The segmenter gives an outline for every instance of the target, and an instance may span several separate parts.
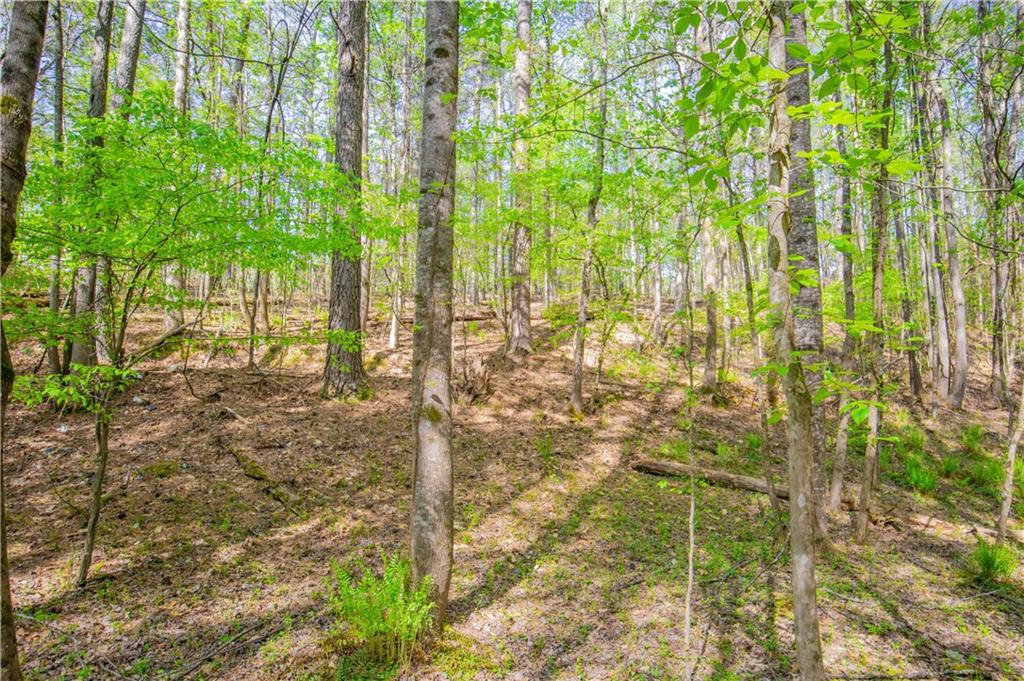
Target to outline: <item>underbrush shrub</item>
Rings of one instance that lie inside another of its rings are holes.
[[[967,482],[976,489],[990,496],[998,496],[1004,475],[1004,467],[999,461],[986,457],[975,459],[967,469]]]
[[[956,476],[960,471],[960,458],[954,455],[946,455],[941,460],[939,466],[939,473],[945,478],[950,478]]]
[[[936,484],[936,474],[925,464],[920,456],[916,454],[908,454],[905,459],[902,480],[905,485],[918,492],[927,493],[934,491]]]
[[[358,566],[362,574],[358,578],[336,563],[332,564],[332,574],[328,598],[328,603],[335,620],[335,632],[346,645],[374,662],[406,666],[410,663],[414,650],[422,643],[432,624],[432,607],[429,597],[429,583],[425,579],[416,590],[410,590],[411,576],[408,562],[395,556],[383,558],[383,569],[380,577],[364,566]]]
[[[970,424],[962,430],[960,440],[965,452],[969,455],[974,456],[981,456],[984,452],[983,442],[985,433],[981,426],[974,424]]]
[[[979,543],[971,553],[968,567],[970,575],[977,582],[988,585],[994,584],[1011,576],[1018,565],[1019,558],[1012,548],[1006,544],[990,543],[983,539],[979,538]]]

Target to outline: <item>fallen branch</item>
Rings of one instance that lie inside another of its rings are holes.
[[[770,495],[769,485],[765,479],[730,473],[713,469],[694,467],[670,461],[654,460],[643,460],[634,464],[633,468],[637,471],[659,476],[672,477],[687,477],[692,474],[708,482],[720,486]],[[776,497],[781,500],[789,500],[789,495],[785,485],[775,484],[774,489]],[[842,500],[843,509],[856,510],[857,506],[856,500],[849,498]]]
[[[194,324],[191,323],[183,323],[167,331],[162,334],[149,346],[145,349],[133,355],[131,360],[134,362],[143,359],[157,350],[170,339],[179,335]]]
[[[299,501],[299,497],[284,483],[273,478],[254,460],[238,452],[218,438],[218,443],[230,452],[242,471],[247,477],[266,484],[262,490],[272,498],[279,502],[289,511],[299,517],[303,514],[294,508],[294,504]]]
[[[980,670],[947,670],[943,671],[912,672],[907,674],[888,674],[880,673],[832,675],[827,678],[833,679],[867,681],[874,680],[880,681],[889,680],[904,680],[909,681],[934,679],[938,681],[945,679],[957,677],[972,677],[991,678]]]

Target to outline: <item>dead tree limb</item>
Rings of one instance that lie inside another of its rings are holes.
[[[714,485],[770,495],[768,482],[764,479],[700,467],[692,467],[692,471],[694,475]],[[668,461],[658,460],[642,460],[633,465],[634,469],[641,472],[659,476],[672,477],[688,477],[691,472],[691,467],[684,464]],[[774,485],[775,496],[781,500],[788,500],[789,496],[787,486],[780,483]],[[842,501],[843,507],[847,510],[856,510],[856,500],[847,498]]]

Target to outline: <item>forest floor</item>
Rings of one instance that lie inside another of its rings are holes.
[[[12,575],[23,660],[29,679],[300,679],[361,678],[332,641],[324,591],[332,562],[373,565],[406,547],[410,495],[409,328],[400,351],[388,352],[376,332],[368,344],[372,395],[363,400],[327,401],[318,396],[323,347],[289,346],[259,372],[245,371],[245,350],[217,356],[204,368],[205,349],[194,347],[185,373],[181,348],[142,365],[143,377],[118,398],[113,424],[106,499],[91,578],[82,590],[72,586],[82,545],[93,458],[91,416],[12,405],[6,437]],[[630,465],[644,456],[685,460],[686,365],[661,350],[638,351],[626,329],[612,339],[604,356],[605,375],[588,416],[578,421],[567,417],[570,363],[569,336],[538,317],[534,355],[505,358],[495,321],[457,326],[455,375],[468,356],[487,360],[490,392],[455,409],[455,539],[450,628],[429,658],[418,657],[407,679],[681,679],[759,679],[790,679],[794,670],[788,551],[766,496],[697,482],[692,629],[685,631],[689,483],[636,473]],[[941,471],[935,491],[923,495],[905,487],[900,446],[887,447],[877,504],[881,513],[867,546],[851,543],[852,513],[831,520],[836,549],[819,559],[819,601],[826,668],[834,675],[939,678],[974,671],[973,678],[1024,679],[1024,567],[999,585],[980,586],[967,576],[967,558],[996,512],[995,490],[977,470],[1001,459],[1007,418],[981,398],[982,371],[975,373],[965,413],[942,412],[935,421],[907,400],[886,415],[887,435],[918,427],[926,436],[925,465]],[[749,436],[759,430],[750,365],[731,366],[715,399],[705,395],[694,408],[694,455],[700,465],[761,476],[766,465]],[[768,462],[781,482],[786,471],[781,426],[775,426]],[[984,428],[983,451],[963,454],[960,435],[970,423]],[[862,459],[855,437],[846,481],[855,491]],[[159,318],[151,314],[139,328],[138,344],[159,334]],[[39,349],[20,348],[18,372],[32,371]],[[1022,525],[1012,526],[1019,553]],[[596,395],[591,372],[585,393]]]

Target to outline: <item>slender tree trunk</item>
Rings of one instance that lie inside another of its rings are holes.
[[[599,96],[598,117],[595,139],[595,163],[593,172],[592,191],[588,202],[586,243],[581,272],[581,285],[577,309],[577,317],[574,335],[572,381],[570,395],[570,411],[573,415],[580,416],[584,413],[582,391],[586,336],[594,237],[599,220],[599,209],[604,177],[605,151],[605,133],[608,103],[607,87],[601,87]],[[607,81],[608,66],[607,61],[607,32],[603,5],[599,3],[598,11],[601,35],[601,52],[599,64],[599,82],[603,84]]]
[[[1000,134],[1007,128],[996,120],[1000,117],[996,110],[995,93],[991,77],[991,63],[996,57],[992,54],[989,43],[989,31],[982,30],[979,37],[977,63],[978,84],[975,90],[981,114],[981,156],[982,174],[985,186],[991,192],[985,196],[984,206],[991,247],[992,268],[991,305],[991,393],[1005,408],[1011,405],[1007,379],[1005,335],[1006,297],[1009,274],[1009,261],[1003,252],[1005,236],[1009,235],[1010,224],[1003,193],[1007,189],[1000,175],[1000,148],[1005,150],[1004,137]],[[983,26],[990,11],[990,0],[978,0],[977,7],[978,26]]]
[[[704,297],[706,312],[706,320],[707,326],[705,338],[704,369],[701,382],[701,390],[706,391],[714,391],[717,384],[716,350],[718,343],[718,294],[716,288],[717,283],[713,273],[709,272],[705,276],[705,292]],[[717,259],[711,257],[709,265],[711,270],[718,267]],[[707,234],[707,225],[705,231]]]
[[[949,331],[943,267],[938,266],[942,262],[940,236],[934,216],[941,206],[937,187],[936,166],[932,135],[932,122],[928,104],[928,87],[920,85],[914,78],[915,114],[918,131],[915,141],[918,150],[924,158],[924,182],[929,188],[922,191],[926,220],[923,226],[924,231],[926,275],[931,293],[929,300],[932,308],[932,338],[934,345],[935,360],[932,364],[932,412],[936,415],[939,402],[948,403],[951,384],[951,365]],[[927,26],[928,5],[921,3],[922,24]]]
[[[191,0],[178,0],[175,28],[175,72],[173,105],[183,116],[188,114],[189,70],[190,66]],[[163,268],[163,276],[166,295],[174,300],[164,311],[164,331],[169,332],[180,327],[184,323],[180,297],[184,295],[179,268],[177,264],[165,264]]]
[[[63,168],[64,136],[65,51],[62,6],[60,0],[53,4],[53,14],[54,24],[53,28],[55,49],[54,60],[54,142],[56,151],[54,165],[59,168]],[[61,311],[61,286],[60,282],[62,265],[63,245],[61,236],[64,226],[57,224],[58,244],[50,260],[49,299],[49,309],[54,318]],[[62,374],[66,370],[59,345],[56,341],[46,349],[51,373]]]
[[[515,199],[515,217],[513,225],[512,268],[512,296],[509,350],[513,353],[532,353],[532,340],[530,314],[531,293],[530,288],[530,255],[532,236],[532,226],[526,220],[532,220],[530,213],[532,206],[531,195],[526,177],[529,170],[529,141],[524,137],[519,137],[514,141],[513,160],[513,188]],[[525,121],[529,115],[531,30],[532,24],[532,0],[518,0],[517,9],[514,97],[514,115],[518,125]]]
[[[367,379],[363,365],[360,311],[361,278],[360,251],[363,117],[363,105],[366,16],[367,3],[363,0],[342,0],[339,5],[337,22],[338,38],[338,64],[335,129],[335,163],[346,182],[337,211],[338,219],[337,245],[332,254],[331,290],[328,329],[328,345],[324,373],[323,394],[333,396],[356,393]]]
[[[8,39],[0,64],[0,100],[5,104],[0,109],[0,203],[0,277],[4,276],[13,259],[12,245],[17,231],[17,209],[27,170],[26,157],[31,130],[34,95],[44,39],[48,2],[15,2],[11,9]],[[15,374],[3,325],[0,319],[0,678],[12,681],[21,681],[22,675],[18,654],[10,582],[7,531],[7,492],[4,474],[4,448],[2,440],[5,433],[6,409],[14,382]]]
[[[1017,453],[1024,431],[1024,381],[1021,381],[1021,392],[1016,411],[1016,423],[1011,434],[1007,452],[999,516],[997,526],[997,542],[1002,542],[1005,537],[1009,518],[1013,504],[1013,495],[1014,491]]]
[[[923,389],[921,373],[917,357],[918,340],[911,340],[919,335],[913,319],[906,249],[906,227],[901,207],[895,207],[894,212],[895,233],[897,249],[897,263],[901,286],[900,298],[903,327],[902,336],[907,355],[911,391],[917,401],[921,401]],[[885,189],[891,194],[891,186]]]
[[[774,333],[778,359],[789,367],[782,379],[788,407],[787,442],[789,465],[790,542],[795,636],[800,677],[804,681],[821,681],[825,679],[820,639],[816,599],[815,556],[812,459],[813,455],[811,398],[804,379],[802,362],[796,350],[792,303],[790,297],[789,256],[788,240],[794,222],[789,208],[792,124],[788,112],[786,91],[777,84],[772,109],[769,155],[770,163],[768,208],[769,214],[769,294],[778,319]],[[770,11],[769,64],[780,71],[786,70],[785,32],[787,5],[776,1]]]
[[[369,130],[370,124],[370,90],[371,84],[369,68],[369,40],[370,36],[369,25],[370,1],[366,0],[366,28],[363,32],[363,82],[361,116],[362,120],[361,131],[361,177],[370,182]],[[359,237],[362,248],[360,262],[360,295],[359,328],[364,340],[368,331],[367,327],[372,294],[372,268],[373,242],[370,234],[364,234]]]
[[[428,578],[437,628],[444,625],[452,566],[453,534],[452,408],[451,389],[453,235],[456,159],[454,135],[457,123],[459,3],[437,0],[426,4],[425,51],[418,242],[417,255],[412,404],[415,452],[411,522],[411,550],[414,586]]]
[[[130,102],[133,95],[141,46],[147,0],[130,0],[125,7],[125,16],[114,80],[114,90],[111,97],[111,111],[121,111]],[[127,117],[127,111],[122,114]]]
[[[102,118],[107,110],[108,70],[113,12],[113,0],[99,0],[93,37],[93,50],[90,80],[90,94],[88,114],[89,118]],[[96,280],[97,268],[94,262],[79,266],[77,277],[77,289],[75,299],[75,316],[79,317],[96,312]],[[95,365],[97,357],[95,332],[90,323],[90,329],[79,336],[72,346],[71,362],[84,365]],[[100,146],[104,143],[100,137],[90,140],[92,145]],[[100,169],[93,167],[91,172],[98,173]]]
[[[790,183],[792,196],[790,203],[792,222],[788,252],[794,257],[789,265],[805,275],[798,278],[792,298],[795,341],[795,347],[807,364],[804,369],[808,392],[813,396],[819,391],[822,381],[821,363],[824,349],[822,323],[819,249],[817,235],[817,218],[814,174],[807,157],[812,153],[810,119],[806,114],[792,118],[791,163]],[[815,527],[815,539],[823,549],[829,546],[828,522],[824,507],[828,489],[824,457],[826,443],[824,421],[824,402],[812,403],[812,453],[813,491],[812,511]],[[810,103],[809,74],[804,60],[794,55],[800,52],[789,50],[786,69],[793,75],[786,81],[789,107],[805,107]],[[789,28],[786,40],[788,46],[807,49],[805,10],[789,9]]]
[[[952,131],[946,98],[934,77],[929,75],[926,80],[933,103],[938,112],[940,141],[939,163],[940,175],[941,218],[944,226],[947,252],[945,260],[949,273],[954,315],[954,337],[955,357],[950,395],[951,406],[961,409],[965,395],[968,364],[967,316],[956,225],[957,218],[953,200],[954,173],[952,167]]]
[[[881,424],[883,343],[885,324],[883,291],[888,227],[888,195],[889,177],[885,163],[879,163],[877,179],[872,195],[872,303],[874,328],[871,333],[870,340],[868,375],[872,394],[868,417],[869,428],[860,493],[859,508],[854,539],[859,543],[866,542],[870,519],[870,507],[873,485],[879,476],[879,449],[882,443],[879,438]],[[884,76],[887,83],[881,104],[881,110],[890,110],[892,102],[892,72],[891,47],[887,42],[884,48]],[[889,147],[889,122],[879,129],[879,148],[886,151]]]
[[[102,504],[102,493],[109,453],[109,422],[103,414],[97,414],[95,418],[95,435],[97,448],[96,455],[96,467],[92,484],[88,522],[86,533],[86,540],[77,576],[77,584],[80,588],[85,584],[91,564]]]

